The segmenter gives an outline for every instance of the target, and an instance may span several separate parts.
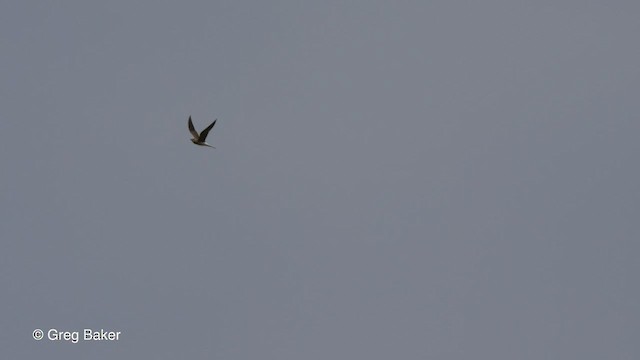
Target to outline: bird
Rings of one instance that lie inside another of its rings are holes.
[[[206,128],[199,134],[195,129],[190,115],[188,121],[188,126],[189,130],[193,137],[191,140],[194,144],[201,146],[205,146],[210,147],[215,149],[216,148],[205,142],[207,136],[209,132],[213,127],[216,123],[217,119],[216,119]]]

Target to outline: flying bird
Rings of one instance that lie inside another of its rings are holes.
[[[200,134],[196,131],[192,122],[191,115],[188,120],[188,126],[189,130],[193,137],[191,140],[194,144],[202,146],[207,146],[215,149],[216,148],[206,143],[205,141],[208,134],[215,124],[217,120],[216,118],[213,123],[203,130]]]

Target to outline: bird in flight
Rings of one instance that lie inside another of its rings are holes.
[[[206,128],[199,134],[195,129],[190,115],[188,122],[188,126],[189,130],[193,137],[191,140],[194,144],[202,146],[207,146],[215,149],[216,148],[206,143],[205,141],[208,134],[215,124],[217,120],[216,118],[213,123]]]

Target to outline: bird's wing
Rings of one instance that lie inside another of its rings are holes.
[[[216,118],[213,123],[206,128],[201,132],[199,138],[197,139],[201,142],[204,142],[209,132],[213,127],[215,124],[217,120]]]
[[[197,131],[196,131],[192,122],[191,116],[190,115],[188,122],[188,124],[189,130],[192,135],[194,139],[198,139],[199,137],[199,135]]]

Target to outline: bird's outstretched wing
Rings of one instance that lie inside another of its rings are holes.
[[[206,128],[201,132],[199,138],[197,139],[201,142],[205,142],[207,136],[209,132],[213,127],[215,124],[217,120],[216,118],[213,123]]]
[[[199,135],[197,131],[196,131],[192,122],[191,115],[188,120],[188,126],[189,130],[192,135],[194,139],[198,139],[199,137]]]

